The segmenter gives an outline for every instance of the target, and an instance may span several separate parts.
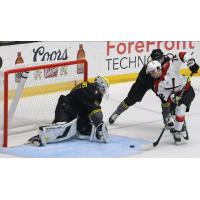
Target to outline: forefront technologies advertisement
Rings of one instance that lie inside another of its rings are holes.
[[[142,66],[148,62],[151,51],[156,48],[161,48],[164,53],[167,54],[174,54],[180,51],[184,50],[189,51],[193,51],[195,55],[198,51],[200,54],[200,46],[199,42],[185,41],[135,41],[133,42],[107,42],[106,47],[106,57],[105,61],[107,70],[111,72],[112,71],[113,72],[118,71],[126,73],[131,72],[138,72],[141,68]]]

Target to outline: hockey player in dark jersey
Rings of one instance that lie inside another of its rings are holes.
[[[109,124],[113,124],[119,116],[121,114],[125,111],[131,106],[132,106],[136,103],[142,101],[143,98],[147,91],[150,89],[154,91],[154,82],[156,78],[155,76],[154,79],[151,75],[146,72],[147,67],[145,64],[144,66],[139,73],[139,74],[136,80],[132,86],[126,98],[121,102],[117,108],[110,117],[109,120]],[[152,61],[156,60],[160,62],[162,67],[163,66],[171,60],[175,60],[178,59],[182,61],[183,62],[188,62],[183,60],[184,59],[173,55],[172,58],[168,55],[164,55],[162,51],[159,49],[154,49],[151,54],[150,56]],[[168,127],[169,128],[173,128],[174,126],[174,121],[171,116],[170,113],[170,107],[168,103],[161,103],[162,109],[163,120],[164,122]],[[194,62],[190,64],[190,70],[195,73],[198,71],[199,66]]]
[[[108,134],[106,126],[103,120],[103,115],[100,104],[104,95],[106,94],[109,87],[109,81],[105,77],[99,76],[95,78],[94,83],[89,82],[85,82],[81,83],[72,89],[70,93],[65,96],[63,95],[60,96],[55,110],[55,117],[51,126],[46,126],[40,127],[39,135],[33,137],[27,142],[40,146],[45,145],[45,144],[69,139],[73,137],[76,137],[80,139],[94,139],[98,142],[108,142]]]

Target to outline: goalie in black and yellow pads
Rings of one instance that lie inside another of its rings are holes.
[[[39,127],[39,134],[29,139],[28,143],[36,145],[41,146],[45,145],[49,143],[71,139],[71,138],[88,139],[91,141],[95,141],[104,143],[108,143],[108,133],[107,128],[103,120],[103,115],[100,104],[101,104],[103,96],[106,94],[109,88],[109,81],[105,77],[99,76],[95,78],[94,83],[89,82],[85,82],[81,83],[72,89],[70,93],[65,96],[63,95],[60,96],[55,110],[55,118],[53,121],[52,125]]]

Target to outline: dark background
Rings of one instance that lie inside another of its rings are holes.
[[[0,41],[0,46],[5,46],[12,45],[23,44],[28,43],[39,42],[37,41]]]

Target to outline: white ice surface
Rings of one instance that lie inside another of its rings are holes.
[[[131,107],[118,118],[115,124],[111,125],[108,124],[108,128],[110,133],[141,139],[143,139],[151,141],[155,141],[158,137],[163,127],[161,111],[160,101],[153,92],[149,91],[145,96],[142,101],[143,102],[138,103]],[[200,157],[200,133],[199,129],[200,123],[200,105],[199,78],[193,78],[193,82],[196,86],[196,97],[192,104],[190,111],[186,116],[187,123],[190,139],[187,143],[178,146],[174,145],[172,136],[167,130],[164,134],[158,146],[152,150],[145,151],[139,154],[133,155],[133,157],[159,157],[163,158],[172,157],[184,157],[188,158],[192,157]],[[104,114],[104,121],[107,122],[109,117],[116,108],[121,101],[125,98],[132,84],[131,82],[127,83],[111,85],[109,93],[111,94],[108,100],[104,99],[102,103],[102,107]],[[13,135],[9,136],[9,146],[17,145],[25,143],[27,139],[36,134],[38,134],[34,131],[25,133]],[[14,157],[9,155],[4,154],[0,154],[0,157]]]

